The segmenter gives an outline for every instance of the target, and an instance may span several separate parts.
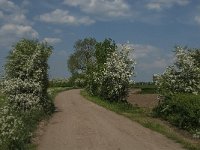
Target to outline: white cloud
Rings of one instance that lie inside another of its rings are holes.
[[[24,7],[30,5],[30,1],[28,0],[23,0],[21,5]]]
[[[47,41],[46,42],[53,45],[62,41],[60,38],[50,38],[46,37],[46,39],[45,37],[43,41]]]
[[[143,57],[148,57],[148,56],[153,54],[156,53],[158,54],[160,50],[157,48],[153,46],[149,45],[136,44],[132,44],[132,46],[135,50],[135,55],[136,59],[145,58]]]
[[[3,19],[4,17],[4,15],[2,11],[0,11],[0,18]]]
[[[194,20],[199,24],[200,24],[200,16],[195,16]]]
[[[25,25],[8,24],[4,24],[1,28],[0,26],[0,44],[1,46],[5,46],[5,47],[9,45],[13,44],[13,42],[17,42],[15,41],[21,38],[37,38],[38,36],[38,32],[34,30],[31,26]]]
[[[134,58],[136,60],[136,64],[135,69],[136,75],[135,80],[138,81],[151,81],[152,79],[153,74],[158,73],[162,73],[168,65],[169,66],[173,61],[173,55],[170,53],[166,55],[166,53],[164,56],[164,52],[159,48],[151,45],[145,44],[127,43],[127,46],[131,48],[129,49],[134,49],[130,54],[130,58]],[[117,44],[118,48],[121,49],[121,44]]]
[[[21,6],[16,5],[13,1],[7,0],[0,0],[0,20],[1,18],[0,27],[0,47],[8,48],[9,47],[15,42],[21,38],[38,38],[39,35],[37,31],[32,27],[32,23],[27,19],[26,14],[27,11],[23,8],[21,8]],[[27,0],[25,0],[21,3],[23,3]]]
[[[63,33],[62,32],[62,30],[58,29],[54,29],[54,33],[57,34]]]
[[[108,17],[109,18],[113,18],[126,17],[131,15],[130,12],[130,8],[128,4],[123,0],[64,0],[64,4],[75,7],[79,7],[82,12],[97,16],[97,17],[102,18]]]
[[[22,36],[29,36],[34,38],[38,37],[38,33],[30,26],[19,25],[11,24],[7,24],[3,25],[0,29],[0,34],[6,35],[7,34],[16,34],[16,35],[21,37]]]
[[[8,24],[6,23],[20,24],[22,25],[27,24],[25,25],[30,24],[30,21],[28,21],[25,14],[25,10],[21,8],[17,5],[15,5],[12,1],[6,0],[0,0],[0,11],[1,9],[0,13],[1,23]]]
[[[18,7],[18,6],[13,3],[12,1],[6,0],[0,0],[0,9],[7,11],[13,11],[19,8]]]
[[[158,3],[148,3],[147,6],[148,9],[155,10],[161,10],[161,5]]]
[[[81,17],[77,17],[69,14],[69,11],[65,10],[57,9],[53,11],[52,12],[43,14],[39,16],[39,20],[50,23],[62,24],[79,25],[81,24],[88,25],[95,23],[95,21],[91,19],[87,16]]]
[[[175,5],[184,6],[188,4],[189,4],[190,1],[188,0],[150,0],[150,2],[146,4],[146,7],[151,10],[155,10],[160,11],[164,9],[173,7]]]
[[[139,68],[141,70],[160,69],[164,68],[168,65],[173,61],[171,60],[173,60],[171,55],[163,56],[162,51],[158,48],[154,46],[150,45],[140,44],[129,44],[127,45],[134,49],[133,53],[131,53],[131,57],[135,58],[137,63],[137,68]]]

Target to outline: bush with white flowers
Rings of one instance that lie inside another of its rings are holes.
[[[127,45],[122,45],[124,46],[119,46],[114,52],[107,54],[107,59],[103,66],[100,70],[92,72],[89,76],[89,82],[88,88],[90,92],[90,93],[95,94],[105,99],[113,101],[114,100],[118,101],[119,100],[125,100],[128,93],[129,84],[131,80],[130,79],[134,72],[134,68],[135,62],[129,58],[129,53],[134,49],[132,49]]]
[[[0,109],[0,134],[0,149],[23,149],[23,143],[26,138],[27,135],[28,137],[30,133],[25,131],[26,130],[25,127],[24,123],[21,118],[12,112],[12,110],[7,106],[5,106]]]
[[[29,111],[32,109],[36,109],[40,108],[45,109],[49,108],[51,102],[48,101],[47,93],[48,83],[48,77],[47,72],[48,66],[47,62],[48,58],[51,53],[52,48],[45,43],[39,43],[38,41],[30,40],[23,39],[17,43],[10,53],[7,63],[5,67],[6,74],[5,75],[5,79],[3,83],[3,91],[7,97],[9,103],[15,110],[24,111]]]
[[[193,133],[195,138],[199,138],[200,122],[200,58],[200,49],[188,49],[181,47],[176,47],[175,54],[176,60],[173,66],[169,66],[162,75],[155,76],[155,83],[157,84],[159,92],[161,96],[160,102],[158,106],[154,110],[155,115],[161,117],[166,120],[170,122],[174,125],[180,128],[187,130],[192,133]]]
[[[157,76],[157,80],[156,83],[159,89],[160,93],[165,95],[169,94],[171,95],[177,93],[188,93],[199,94],[200,92],[200,65],[199,60],[198,60],[200,56],[199,54],[199,50],[185,50],[185,48],[181,47],[176,47],[175,53],[176,59],[175,65],[171,66],[167,67],[167,68],[163,74],[159,76]]]
[[[31,130],[31,126],[33,122],[39,119],[39,114],[46,114],[50,113],[53,109],[53,103],[49,100],[47,92],[48,84],[48,73],[47,75],[48,67],[47,60],[51,53],[52,47],[47,45],[47,43],[41,43],[35,40],[23,39],[17,43],[10,52],[7,61],[5,68],[5,74],[3,82],[1,82],[2,91],[6,98],[7,103],[5,105],[0,111],[0,130],[1,134],[0,139],[0,148],[5,147],[7,144],[8,148],[6,149],[23,149],[25,140],[29,139],[29,136],[25,130]]]

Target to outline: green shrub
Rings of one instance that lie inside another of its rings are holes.
[[[153,94],[157,93],[157,89],[155,88],[142,88],[141,91],[142,89],[141,94]]]
[[[22,130],[25,130],[24,124],[22,120],[22,119],[12,112],[9,107],[5,106],[0,109],[0,134],[0,149],[6,149],[4,150],[11,149],[23,149],[25,138],[27,136],[26,133],[28,133]]]
[[[49,81],[49,87],[71,87],[71,84],[69,83],[69,79],[53,79]]]
[[[48,66],[47,62],[53,48],[46,43],[41,43],[36,40],[32,40],[22,39],[14,45],[7,58],[7,61],[5,67],[5,77],[2,83],[2,89],[7,98],[8,102],[15,110],[20,111],[30,111],[30,109],[39,109],[37,108],[45,109],[45,112],[48,112],[53,105],[48,100],[47,90],[48,86]]]
[[[155,115],[163,118],[167,120],[176,126],[180,128],[189,130],[190,131],[198,129],[200,129],[200,95],[186,94],[177,94],[175,95],[170,97],[166,97],[164,101],[159,104],[154,110]]]
[[[159,93],[165,96],[167,95],[171,95],[179,93],[192,93],[196,95],[199,94],[200,90],[200,65],[199,61],[200,53],[200,49],[190,49],[182,47],[177,46],[175,49],[175,63],[171,66],[167,67],[163,74],[159,75],[154,74],[155,82],[158,88]]]
[[[103,47],[99,47],[96,51],[97,64],[87,75],[87,85],[86,89],[90,94],[95,95],[107,100],[112,101],[119,101],[126,100],[128,94],[129,84],[131,80],[131,76],[135,74],[134,73],[135,61],[130,59],[129,56],[130,52],[133,50],[131,46],[127,44],[116,47],[115,44],[107,43],[107,40],[105,44],[104,42],[102,45],[106,45],[107,48]]]
[[[82,88],[86,86],[86,77],[84,73],[79,73],[81,74],[75,74],[69,78],[69,79],[68,83],[69,87]]]
[[[48,58],[51,53],[52,47],[45,43],[40,43],[39,41],[33,40],[22,39],[13,47],[9,54],[7,58],[7,62],[5,68],[5,75],[4,79],[1,83],[1,89],[6,98],[6,102],[0,110],[0,149],[7,150],[18,149],[22,150],[25,149],[26,144],[30,142],[31,133],[36,126],[39,120],[45,115],[51,114],[54,109],[54,106],[51,100],[49,100],[47,91],[48,85],[48,66],[47,62]]]
[[[157,93],[157,88],[155,84],[151,82],[137,82],[139,83],[131,84],[130,87],[133,88],[137,88],[141,89],[141,94],[153,94]]]

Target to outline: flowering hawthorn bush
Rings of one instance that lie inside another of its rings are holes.
[[[181,47],[176,47],[175,54],[176,58],[176,62],[173,66],[169,66],[162,75],[156,77],[156,84],[158,87],[159,92],[162,99],[161,103],[154,109],[155,115],[163,118],[167,120],[173,124],[179,127],[187,130],[194,134],[194,137],[199,137],[200,123],[200,65],[200,53],[199,49],[188,49]]]
[[[48,100],[47,94],[48,82],[48,77],[47,72],[48,66],[47,62],[48,58],[51,53],[52,48],[45,43],[39,43],[38,41],[34,41],[23,39],[17,43],[13,49],[10,53],[5,69],[6,73],[4,82],[3,83],[3,91],[6,95],[9,103],[15,110],[20,111],[29,111],[32,109],[39,109],[37,108],[47,109],[51,104]]]
[[[197,63],[199,57],[196,57],[198,50],[194,51],[195,50],[187,50],[186,52],[185,48],[180,47],[176,47],[175,53],[176,59],[175,65],[168,67],[167,68],[165,72],[161,75],[157,77],[157,79],[156,83],[158,87],[160,93],[164,95],[171,95],[177,93],[188,93],[199,94],[200,92],[200,63]]]
[[[24,123],[21,118],[12,112],[12,111],[9,106],[5,106],[0,109],[0,134],[0,149],[22,149],[23,147],[23,143],[27,135],[28,137],[30,133],[29,133],[25,131],[25,127]]]
[[[52,47],[47,45],[47,43],[40,43],[34,40],[29,40],[23,39],[16,44],[10,52],[7,61],[5,68],[5,76],[1,86],[2,88],[3,94],[5,94],[7,103],[6,106],[0,109],[0,133],[1,131],[0,140],[0,150],[3,146],[3,149],[24,149],[24,143],[29,137],[29,131],[25,132],[27,130],[31,130],[31,127],[36,121],[42,113],[47,114],[51,112],[53,107],[53,103],[48,99],[47,91],[48,85],[48,76],[47,72],[48,66],[47,61],[49,56],[51,52]]]
[[[134,67],[135,62],[129,58],[129,54],[132,49],[127,45],[123,45],[122,47],[121,45],[121,49],[116,50],[113,52],[108,54],[107,59],[103,66],[101,70],[95,71],[90,74],[88,78],[89,78],[89,83],[88,87],[87,87],[90,92],[90,93],[99,95],[100,96],[105,99],[110,100],[125,100],[126,97],[128,93],[130,78],[133,75]]]

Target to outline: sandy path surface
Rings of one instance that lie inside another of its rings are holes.
[[[55,103],[59,111],[53,115],[47,126],[43,135],[40,140],[38,148],[40,150],[182,150],[180,145],[168,139],[162,135],[145,128],[138,124],[128,119],[113,112],[107,110],[93,103],[86,100],[79,94],[81,90],[72,90],[60,93],[56,98]]]

